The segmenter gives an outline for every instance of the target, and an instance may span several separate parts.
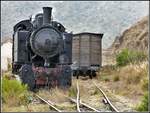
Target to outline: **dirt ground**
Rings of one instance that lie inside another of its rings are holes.
[[[97,78],[92,79],[92,80],[87,77],[86,78],[80,77],[78,80],[80,92],[80,99],[87,104],[97,109],[97,110],[104,111],[110,111],[109,107],[107,106],[102,102],[104,98],[99,90],[94,86],[93,82],[94,82],[102,89],[103,89],[106,94],[112,103],[118,110],[122,112],[123,111],[135,111],[135,107],[137,104],[139,102],[134,100],[136,99],[132,99],[125,96],[118,95],[115,93],[113,91],[110,87],[110,84],[108,84],[104,82],[99,81]],[[54,89],[53,91],[49,91],[41,90],[38,94],[43,97],[50,100],[51,102],[55,103],[58,108],[63,111],[76,111],[76,106],[74,103],[70,103],[70,101],[65,98],[64,95],[67,96],[71,96],[71,97],[76,99],[76,94],[73,93],[76,93],[76,85],[77,79],[75,78],[73,78],[71,90],[67,90],[65,91],[58,89]],[[34,111],[33,108],[34,108],[33,106],[29,108]],[[45,109],[46,111],[49,109]],[[36,106],[38,105],[36,104],[35,104]],[[75,90],[74,92],[72,91]]]

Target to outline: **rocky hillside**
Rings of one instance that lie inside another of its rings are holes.
[[[128,49],[141,51],[148,52],[148,16],[147,16],[145,17],[144,17],[129,28],[124,31],[121,36],[117,36],[113,43],[109,49],[111,49],[114,54],[115,51],[115,53],[120,51],[121,49],[128,48]]]

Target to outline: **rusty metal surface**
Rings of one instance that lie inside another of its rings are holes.
[[[36,84],[39,85],[47,85],[51,87],[62,86],[62,87],[66,87],[70,85],[71,85],[71,68],[69,66],[59,65],[61,66],[57,66],[56,68],[50,68],[38,67],[34,67],[32,68],[36,78]]]

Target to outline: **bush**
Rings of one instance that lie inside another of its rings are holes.
[[[69,96],[72,97],[76,97],[76,95],[77,91],[75,87],[71,87],[69,90]]]
[[[7,64],[8,62],[7,67],[8,71],[11,71],[12,70],[12,66],[10,62],[11,62],[11,59],[9,58],[7,58]]]
[[[148,91],[148,79],[144,79],[142,82],[142,88],[144,91]]]
[[[2,98],[3,102],[11,106],[13,105],[13,106],[21,104],[26,104],[28,101],[28,96],[27,87],[26,85],[22,85],[21,82],[20,82],[16,80],[10,80],[4,77],[2,79]]]
[[[113,81],[119,81],[120,80],[119,76],[114,76]]]
[[[135,84],[139,83],[141,79],[141,75],[131,72],[131,74],[127,76],[126,81],[127,84]]]
[[[104,80],[105,82],[109,82],[111,80],[109,78],[105,77]]]
[[[94,95],[95,95],[99,93],[99,90],[96,88],[95,88],[93,93],[91,94]]]
[[[140,105],[138,105],[136,109],[139,111],[148,111],[148,93],[145,93],[145,94],[142,101]]]
[[[110,76],[109,75],[105,73],[101,73],[98,79],[103,81],[108,82],[110,81]]]
[[[109,77],[111,77],[106,74],[101,74],[101,76],[99,76],[99,80],[105,81],[106,82],[110,81]]]
[[[147,57],[147,55],[142,52],[136,51],[132,51],[127,49],[123,49],[120,53],[116,55],[116,58],[117,66],[123,66],[128,64],[131,63],[139,62],[145,60]]]
[[[118,66],[126,65],[128,61],[129,51],[126,49],[122,50],[118,55],[117,53],[116,60]]]

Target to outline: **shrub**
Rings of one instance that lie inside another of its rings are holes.
[[[148,79],[144,79],[142,82],[142,88],[144,91],[148,91]]]
[[[109,82],[110,80],[110,79],[106,77],[107,78],[104,78],[105,83],[106,82]]]
[[[128,61],[129,51],[126,49],[122,50],[118,55],[117,53],[116,60],[118,66],[126,65]]]
[[[21,82],[20,82],[16,80],[10,80],[4,77],[2,79],[2,98],[3,102],[11,106],[11,105],[15,105],[13,106],[21,104],[26,104],[28,101],[28,96],[27,87],[26,85],[22,85]]]
[[[140,102],[140,106],[139,104],[136,109],[139,111],[148,111],[148,93],[145,93],[145,94],[141,103]]]
[[[93,93],[91,94],[94,95],[95,95],[99,93],[99,90],[96,88],[95,88]]]
[[[102,73],[100,77],[99,75],[99,80],[105,81],[106,82],[110,81],[109,77],[111,77],[106,74]]]
[[[7,63],[8,61],[7,67],[8,71],[11,71],[12,70],[12,66],[10,62],[11,62],[11,59],[9,58],[7,58]]]
[[[123,66],[128,64],[129,63],[133,63],[142,61],[146,59],[147,57],[147,55],[142,52],[136,51],[132,51],[127,49],[123,49],[121,52],[116,55],[116,58],[117,66]]]
[[[119,76],[115,75],[117,76],[114,76],[113,81],[119,81],[120,80]]]
[[[140,75],[133,72],[131,72],[131,74],[127,76],[126,81],[127,84],[136,84],[140,82],[141,78],[141,76]]]
[[[75,87],[71,87],[69,90],[69,96],[70,96],[73,97],[71,96],[76,97],[76,95],[77,91]]]

